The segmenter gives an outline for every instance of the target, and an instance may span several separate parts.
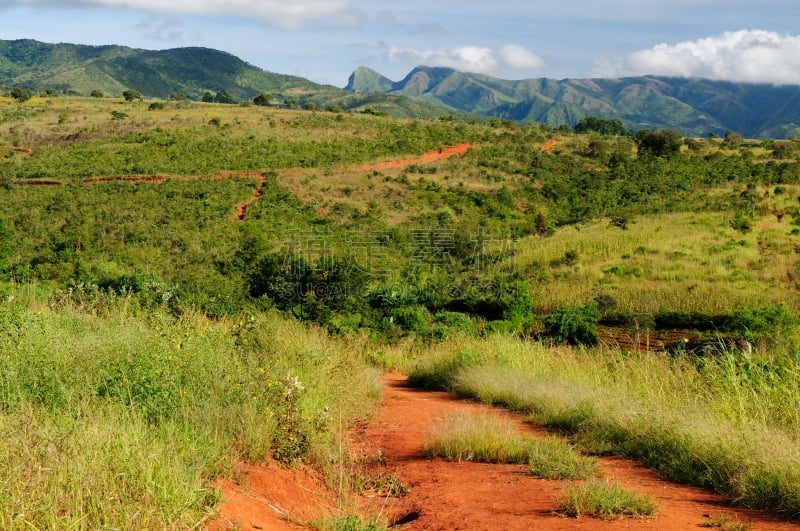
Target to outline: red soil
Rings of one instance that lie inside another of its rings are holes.
[[[455,397],[450,393],[421,391],[406,387],[403,375],[386,375],[382,405],[374,418],[358,425],[351,433],[353,457],[365,463],[366,473],[395,474],[412,491],[403,497],[362,496],[360,504],[364,513],[377,515],[404,530],[493,530],[652,529],[672,531],[700,528],[709,518],[719,519],[723,514],[735,522],[749,523],[752,530],[772,531],[798,529],[798,524],[778,520],[763,512],[737,509],[725,505],[721,497],[705,490],[686,487],[661,480],[650,470],[635,461],[614,457],[601,459],[602,476],[627,488],[650,495],[659,505],[658,515],[650,519],[623,518],[610,520],[564,518],[554,513],[566,482],[539,480],[527,474],[525,466],[485,464],[470,462],[453,463],[424,457],[423,448],[426,435],[439,418],[458,411],[507,415],[523,430],[541,436],[543,431],[521,423],[518,416]],[[243,468],[244,482],[241,486],[228,482],[220,483],[224,501],[212,529],[295,529],[303,527],[299,521],[334,513],[333,495],[324,489],[317,478],[270,465]],[[295,523],[289,523],[281,512],[296,515]],[[299,481],[298,486],[287,485],[286,481]]]
[[[472,147],[468,142],[454,146],[450,146],[426,153],[417,158],[387,161],[374,164],[367,164],[360,166],[359,170],[369,170],[402,167],[417,163],[428,163],[437,160],[463,154]],[[262,196],[265,179],[263,174],[256,172],[244,172],[242,173],[220,173],[209,176],[210,179],[252,178],[258,180],[258,184],[252,196],[247,200],[237,206],[235,215],[231,222],[244,220],[247,207]],[[117,178],[90,178],[82,180],[81,184],[101,184],[115,182],[143,182],[162,183],[168,179],[187,180],[196,180],[200,177],[133,176]],[[64,185],[62,181],[37,179],[17,181],[16,184],[25,185],[48,185],[53,186]],[[27,153],[31,152],[29,148],[14,148]],[[288,174],[297,170],[285,170],[280,174]]]
[[[33,151],[32,148],[27,147],[15,146],[8,147],[6,146],[0,146],[0,149],[10,149],[19,153],[28,154],[32,154]]]
[[[552,155],[552,148],[556,146],[558,144],[558,140],[552,139],[546,143],[541,149],[541,151]]]
[[[143,182],[160,184],[166,181],[170,177],[162,176],[127,176],[120,178],[90,178],[82,180],[82,184],[105,184],[115,182]]]
[[[427,152],[419,157],[415,158],[393,160],[370,164],[365,164],[359,167],[359,170],[365,171],[374,170],[380,170],[404,167],[413,164],[419,164],[430,163],[442,159],[462,155],[472,148],[471,143],[464,143],[454,146],[447,146],[434,151]]]

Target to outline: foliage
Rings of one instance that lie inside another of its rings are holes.
[[[564,306],[557,309],[544,318],[545,333],[557,343],[564,342],[575,345],[593,346],[597,343],[596,326],[601,315],[596,302],[581,307],[574,307]]]
[[[32,90],[28,88],[22,87],[14,87],[9,93],[12,98],[21,103],[30,100],[34,94]]]
[[[638,152],[640,156],[667,157],[676,155],[680,150],[683,143],[682,137],[677,132],[667,129],[653,132],[648,129],[644,129],[637,132],[634,136],[638,146]]]
[[[3,438],[0,461],[9,480],[0,485],[0,525],[3,529],[65,527],[167,528],[198,525],[219,500],[209,481],[230,474],[235,460],[259,461],[270,455],[288,463],[300,461],[329,465],[337,454],[331,450],[337,437],[333,415],[346,423],[366,413],[378,390],[374,375],[364,370],[357,353],[337,341],[272,314],[242,314],[235,320],[214,322],[200,315],[184,314],[178,320],[155,309],[142,319],[127,314],[128,301],[124,296],[103,310],[55,306],[46,314],[30,311],[15,303],[0,302],[0,350],[4,367],[0,373],[0,433]]]
[[[253,99],[254,104],[260,106],[269,106],[272,100],[272,95],[268,93],[261,93]]]
[[[138,100],[143,100],[143,95],[139,91],[132,89],[128,89],[122,92],[122,96],[126,101],[131,102]]]
[[[579,120],[574,127],[575,133],[586,133],[593,131],[605,135],[627,135],[627,130],[621,120],[617,119],[606,119],[595,116],[589,116]]]

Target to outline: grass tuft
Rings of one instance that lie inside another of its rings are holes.
[[[545,479],[585,479],[594,475],[598,460],[577,455],[570,446],[563,441],[554,437],[540,438],[521,435],[507,418],[486,413],[479,416],[460,413],[445,418],[434,433],[430,434],[426,446],[426,454],[430,457],[440,457],[455,461],[472,461],[494,463],[528,464],[533,475]]]
[[[587,483],[578,485],[572,485],[567,488],[561,500],[558,512],[570,517],[577,517],[588,516],[609,519],[622,515],[636,517],[648,517],[654,515],[657,509],[656,503],[647,496],[638,495],[624,489],[617,484],[599,481],[592,481]]]

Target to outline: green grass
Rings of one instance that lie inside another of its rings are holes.
[[[648,497],[636,494],[624,489],[617,484],[599,481],[592,481],[583,484],[569,485],[560,501],[558,512],[570,517],[581,517],[586,516],[609,519],[624,515],[638,518],[653,516],[657,510],[657,504]]]
[[[616,350],[555,348],[498,336],[482,340],[462,338],[437,345],[412,375],[418,383],[438,382],[461,394],[528,413],[531,422],[558,429],[588,452],[622,454],[641,459],[671,480],[713,489],[739,505],[764,508],[793,518],[800,515],[800,446],[796,443],[800,427],[796,413],[799,399],[796,370],[790,366],[754,362],[731,352],[724,356],[700,360],[649,353],[622,353]]]
[[[0,436],[3,440],[0,457],[4,478],[0,485],[0,526],[4,529],[188,528],[200,524],[220,500],[210,483],[214,478],[231,476],[235,460],[256,462],[271,457],[290,463],[304,461],[330,473],[332,485],[337,467],[339,433],[352,419],[367,416],[378,393],[377,373],[364,368],[358,349],[275,314],[249,313],[230,320],[212,321],[199,314],[185,314],[177,319],[165,313],[152,313],[146,318],[134,317],[118,306],[107,307],[101,315],[66,308],[36,310],[0,301]]]
[[[563,441],[555,438],[544,438],[522,435],[507,418],[500,417],[487,413],[482,415],[456,414],[445,418],[428,437],[425,448],[426,455],[456,461],[471,461],[493,463],[528,463],[531,474],[544,479],[585,479],[594,475],[597,465],[597,460],[577,455],[570,446]]]

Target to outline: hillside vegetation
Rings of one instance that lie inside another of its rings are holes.
[[[614,123],[590,120],[581,134],[540,124],[468,123],[452,119],[396,119],[371,111],[354,113],[191,102],[50,96],[0,100],[0,429],[6,442],[0,456],[10,481],[0,484],[0,528],[183,528],[204,522],[218,501],[210,482],[232,474],[236,460],[304,462],[327,471],[338,488],[351,465],[339,447],[348,424],[368,414],[376,394],[376,367],[410,371],[416,384],[450,389],[525,410],[533,421],[558,427],[592,453],[622,453],[645,459],[668,477],[713,488],[737,503],[800,517],[798,386],[800,253],[800,167],[796,140],[746,140],[739,136],[684,138],[669,129],[616,135],[596,131]]]

